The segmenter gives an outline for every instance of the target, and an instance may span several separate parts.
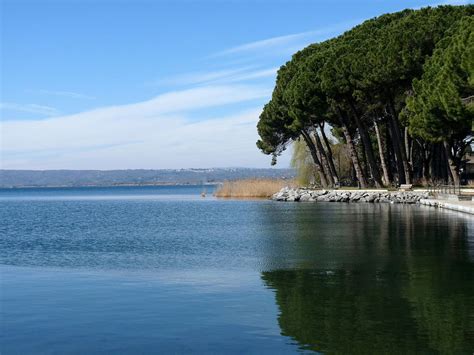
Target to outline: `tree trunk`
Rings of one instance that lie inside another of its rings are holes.
[[[367,155],[368,163],[371,174],[374,180],[375,184],[377,188],[382,188],[383,186],[379,171],[373,151],[372,146],[365,123],[361,120],[357,111],[353,103],[349,100],[350,104],[359,132],[362,139],[364,148]]]
[[[357,176],[356,177],[356,172],[353,164],[351,160],[350,167],[350,174],[351,182],[354,186],[358,181]]]
[[[407,160],[410,165],[410,170],[414,169],[413,168],[412,161],[410,138],[408,132],[408,127],[404,127],[404,135],[405,151],[407,155]]]
[[[397,116],[394,105],[392,99],[389,100],[390,120],[392,132],[392,142],[394,143],[394,147],[397,159],[399,162],[399,169],[402,168],[399,172],[399,179],[400,184],[411,184],[411,178],[410,169],[405,150],[401,142],[400,129]]]
[[[444,147],[439,143],[433,143],[433,150],[431,162],[431,169],[430,173],[432,182],[438,183],[441,179],[444,183],[447,178],[446,174],[448,170],[444,169],[445,163],[446,158],[445,157]]]
[[[314,148],[316,152],[317,158],[318,158],[321,165],[321,169],[325,176],[328,186],[332,186],[332,181],[330,181],[330,174],[327,168],[327,163],[326,165],[323,161],[323,158],[321,154],[321,150],[318,147],[315,142],[315,140],[311,135],[309,132],[308,135],[310,138],[313,144]]]
[[[435,146],[434,162],[433,167],[434,165],[434,170],[437,181],[438,182],[448,183],[450,178],[451,173],[449,171],[448,163],[445,149],[443,143],[436,143]],[[433,180],[433,174],[432,177]]]
[[[430,173],[431,158],[433,153],[433,147],[431,144],[425,143],[421,144],[419,141],[419,146],[421,147],[422,151],[421,150],[422,162],[422,174],[421,172],[423,184],[424,186],[428,186],[430,182],[431,178]]]
[[[331,147],[326,135],[324,131],[324,124],[319,125],[322,137],[325,144],[327,153],[329,166],[335,182],[336,184],[339,180],[339,177],[334,164],[334,160]]]
[[[364,142],[361,138],[359,141],[360,150],[360,154],[357,155],[361,156],[361,158],[363,171],[365,176],[371,176],[369,169],[366,151],[364,146]]]
[[[422,177],[423,185],[425,186],[429,186],[430,180],[429,168],[430,164],[430,160],[425,158],[423,160],[422,173]]]
[[[448,141],[444,141],[443,143],[445,150],[448,163],[449,170],[451,174],[454,184],[454,185],[458,186],[460,185],[459,166],[457,165],[452,152],[452,148]]]
[[[392,169],[393,161],[394,163],[395,159],[393,156],[393,149],[391,149],[392,145],[390,135],[390,125],[387,123],[385,126],[385,132],[386,151],[386,155],[387,169],[390,183],[392,184],[394,180],[393,167]]]
[[[307,145],[317,169],[321,184],[323,188],[328,188],[328,183],[325,175],[320,161],[317,155],[317,151],[311,138],[303,129],[301,133]]]
[[[316,129],[313,134],[316,142],[316,148],[320,151],[321,161],[328,177],[328,182],[332,185],[334,186],[334,183],[337,182],[337,176],[334,176],[334,174],[330,166],[329,159],[324,148],[322,144],[318,133]]]
[[[382,141],[377,121],[376,120],[374,126],[377,139],[378,146],[380,159],[382,168],[383,174],[384,185],[387,186],[390,184],[390,181],[387,167],[383,150]]]
[[[395,154],[395,158],[397,170],[398,180],[398,184],[404,184],[407,182],[404,167],[403,160],[400,147],[400,143],[398,138],[395,132],[396,131],[396,127],[394,127],[393,121],[390,117],[390,125],[391,139],[393,150]]]
[[[411,177],[413,181],[413,171],[414,167],[413,160],[414,143],[413,139],[409,136],[408,131],[408,127],[405,127],[405,137],[408,142],[408,146],[407,150],[408,156],[408,160],[410,167],[411,173]]]
[[[367,182],[365,177],[361,169],[360,163],[355,146],[344,117],[343,116],[339,109],[338,115],[342,130],[347,144],[349,148],[350,156],[355,172],[361,188],[367,188]]]

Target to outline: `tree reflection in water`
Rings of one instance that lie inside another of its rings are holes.
[[[360,206],[340,210],[345,221],[331,220],[336,224],[330,227],[307,207],[292,210],[292,216],[303,228],[294,230],[290,240],[297,244],[292,247],[300,253],[292,256],[296,262],[289,268],[261,272],[265,285],[274,290],[280,313],[278,321],[283,335],[291,337],[304,349],[333,353],[457,353],[471,353],[474,348],[474,276],[472,220],[462,216],[409,206],[392,207]],[[346,235],[339,235],[333,229],[342,229]],[[373,209],[377,209],[378,217],[374,218]]]

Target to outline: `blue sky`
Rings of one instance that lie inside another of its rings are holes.
[[[441,1],[363,1],[243,0],[173,1],[77,0],[47,1],[1,0],[1,96],[0,101],[1,169],[104,169],[216,167],[236,166],[249,167],[269,167],[270,158],[260,153],[254,144],[257,139],[256,125],[262,106],[270,97],[277,68],[288,60],[294,52],[310,43],[330,38],[369,18],[388,12],[437,4]],[[288,167],[289,153],[280,158],[279,167]],[[469,1],[449,1],[442,3],[463,4]]]

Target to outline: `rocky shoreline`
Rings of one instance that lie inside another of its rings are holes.
[[[279,201],[310,202],[345,202],[370,203],[415,204],[420,202],[420,200],[429,198],[429,193],[425,191],[408,191],[404,192],[400,191],[395,191],[391,192],[387,191],[345,190],[317,190],[305,188],[295,188],[285,187],[271,197],[272,200]]]

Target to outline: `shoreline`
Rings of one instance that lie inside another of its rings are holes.
[[[419,204],[426,206],[437,208],[450,210],[452,211],[461,212],[469,214],[474,215],[474,202],[462,201],[450,201],[437,199],[433,198],[427,199],[420,199]]]
[[[272,200],[290,202],[335,202],[358,203],[394,203],[413,204],[418,202],[422,199],[427,199],[430,197],[428,191],[424,190],[414,191],[404,191],[372,190],[345,190],[341,189],[335,190],[318,190],[306,188],[293,188],[285,187],[271,197]]]
[[[439,208],[466,213],[474,215],[474,202],[470,201],[455,201],[438,199],[431,196],[429,192],[425,190],[406,191],[370,190],[345,190],[341,189],[335,190],[320,190],[305,188],[293,188],[285,187],[271,197],[271,200],[282,202],[334,202],[357,203],[379,203],[402,204],[414,204]]]

